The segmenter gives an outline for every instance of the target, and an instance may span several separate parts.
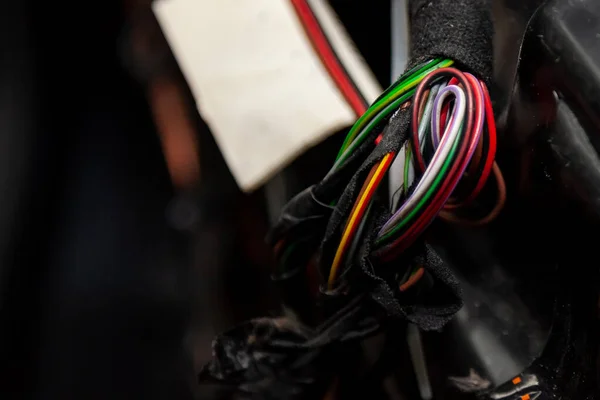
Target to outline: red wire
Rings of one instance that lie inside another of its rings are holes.
[[[440,118],[440,126],[445,127],[448,121],[448,117],[450,106],[450,102],[447,102],[443,105]],[[442,129],[441,135],[442,137],[444,133],[443,131]]]
[[[388,261],[396,256],[409,247],[428,226],[432,223],[434,219],[444,206],[444,199],[447,199],[462,176],[457,174],[450,180],[446,180],[443,184],[442,188],[438,193],[430,205],[422,215],[404,234],[389,245],[390,251],[381,258],[385,261]],[[490,96],[485,84],[482,84],[483,92],[483,100],[478,90],[473,90],[476,106],[476,122],[473,127],[470,137],[471,140],[470,147],[474,150],[478,143],[474,139],[475,132],[479,119],[484,117],[482,111],[485,103],[485,111],[490,137],[490,146],[484,169],[484,173],[477,185],[475,196],[480,191],[488,178],[494,162],[497,143],[495,124]],[[475,78],[469,75],[466,75],[470,85],[477,85]],[[470,159],[466,156],[461,163],[467,162]]]
[[[433,77],[438,75],[449,74],[459,82],[457,83],[464,82],[467,87],[464,89],[469,92],[470,96],[467,96],[468,103],[467,106],[470,114],[473,110],[473,104],[472,91],[468,80],[463,73],[455,68],[441,68],[429,74],[418,86],[414,95],[413,104],[418,105],[421,103],[421,98],[423,94],[425,86],[430,84]],[[418,172],[423,173],[426,168],[423,157],[419,150],[420,148],[418,133],[419,123],[419,107],[415,106],[413,110],[411,143],[414,150],[413,154],[415,159],[415,165]],[[473,119],[469,118],[466,121],[468,126],[466,130],[467,133],[471,132]],[[456,164],[454,164],[453,169],[455,169]]]
[[[485,108],[486,122],[488,131],[489,145],[486,159],[482,173],[472,193],[466,198],[464,203],[466,204],[475,199],[483,188],[493,168],[493,166],[497,149],[497,133],[491,100],[488,89],[482,81],[481,84],[483,89]]]
[[[290,0],[293,5],[304,28],[323,64],[338,87],[338,88],[357,116],[361,115],[366,111],[367,106],[356,92],[352,83],[342,67],[336,58],[335,54],[328,42],[318,22],[306,0]]]
[[[449,195],[448,188],[453,190],[461,176],[457,174],[452,183],[447,189],[445,194],[443,189],[441,190],[421,217],[401,236],[388,246],[390,250],[382,256],[382,261],[388,261],[396,257],[410,246],[419,236],[433,221],[444,205],[443,199],[447,199]],[[483,173],[471,197],[475,198],[483,187],[493,167],[497,143],[495,124],[490,96],[485,84],[482,84],[484,94],[485,110],[489,133],[490,138],[489,143],[490,145]],[[448,184],[447,180],[444,185]]]
[[[465,74],[466,77],[471,87],[474,101],[474,122],[472,126],[472,131],[469,137],[470,141],[468,151],[465,158],[462,163],[460,171],[465,171],[467,164],[471,162],[472,157],[475,152],[480,140],[482,140],[483,130],[483,124],[485,116],[485,108],[484,99],[479,89],[479,82],[472,74]],[[477,135],[478,126],[482,126],[482,131],[479,137]]]
[[[351,220],[360,221],[363,217],[370,203],[373,196],[374,195],[392,163],[395,158],[396,152],[390,152],[374,167],[379,170],[381,166],[381,172],[378,176],[374,176],[371,181],[366,182],[368,191],[364,192],[363,197],[359,195],[351,212],[350,217],[344,230],[346,230],[347,226],[351,223]],[[343,249],[344,254],[347,250],[347,247],[351,245],[351,242],[355,235],[359,224],[355,224],[352,230],[347,235],[348,240],[342,240],[345,245]],[[329,280],[330,285],[333,281],[331,280],[333,275],[335,277],[337,273],[332,266],[332,271]],[[361,197],[365,199],[360,206],[360,208],[358,208]]]
[[[478,83],[471,75],[465,75],[467,85],[466,89],[467,93],[467,99],[471,99],[467,106],[472,108],[475,114],[475,123],[472,121],[467,121],[467,129],[465,141],[460,150],[457,158],[458,162],[454,163],[446,179],[444,180],[440,189],[430,204],[417,220],[398,238],[386,246],[387,250],[382,256],[382,261],[389,261],[394,258],[411,245],[432,222],[439,213],[454,190],[462,176],[462,172],[470,160],[468,156],[474,152],[478,142],[475,137],[478,122],[483,118],[483,102],[479,92],[471,86]],[[468,143],[468,147],[464,145]]]
[[[446,124],[448,120],[448,115],[450,107],[450,102],[448,102],[443,105],[440,121],[440,123],[442,127],[446,126]],[[458,80],[454,77],[449,81],[448,85],[454,85],[458,84]],[[443,136],[443,130],[439,133]]]

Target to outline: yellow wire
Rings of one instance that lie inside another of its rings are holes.
[[[356,206],[353,213],[350,217],[344,231],[333,261],[328,280],[328,286],[330,290],[333,288],[339,267],[347,245],[353,236],[350,234],[354,232],[354,227],[358,222],[358,214],[363,207],[372,188],[380,175],[385,172],[385,166],[389,158],[393,157],[394,153],[387,153],[381,161],[372,178]]]

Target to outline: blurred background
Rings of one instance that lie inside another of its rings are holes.
[[[1,1],[0,80],[0,250],[0,398],[76,399],[159,398],[192,398],[197,395],[196,373],[210,357],[210,343],[215,333],[245,319],[277,310],[277,296],[270,283],[270,251],[263,241],[273,214],[294,192],[320,179],[331,161],[327,157],[315,163],[310,151],[298,160],[271,183],[249,195],[240,192],[204,122],[200,118],[190,92],[150,8],[150,0],[97,3]],[[389,82],[390,66],[388,41],[373,46],[361,31],[367,27],[389,38],[389,2],[382,1],[365,11],[352,1],[331,1],[383,86]],[[342,140],[337,134],[322,145],[332,153]]]
[[[198,386],[196,374],[210,358],[213,335],[251,317],[277,314],[280,299],[270,280],[271,252],[263,240],[282,205],[297,192],[323,178],[344,138],[341,131],[300,156],[259,188],[247,194],[239,189],[208,127],[198,113],[196,103],[151,8],[150,0],[81,3],[0,0],[0,227],[0,399],[182,399],[209,398],[211,394]],[[547,160],[533,160],[532,146],[548,146],[547,139],[528,135],[542,126],[539,122],[519,119],[534,113],[523,103],[511,120],[508,115],[522,39],[528,19],[541,1],[493,1],[496,31],[494,90],[499,127],[519,156],[505,152],[512,188],[524,182],[525,195],[513,207],[523,237],[544,238],[529,233],[547,231],[547,215],[568,202],[549,200],[559,179],[549,171]],[[329,0],[381,87],[388,87],[393,75],[391,1]],[[588,252],[563,255],[562,267],[590,257],[593,238],[581,243],[579,236],[571,241],[584,244]],[[540,258],[534,251],[528,263],[547,269],[550,251]],[[533,349],[521,353],[539,355],[547,336],[531,339]],[[545,292],[537,271],[531,273],[535,295]],[[511,256],[531,249],[529,241],[511,245]],[[544,304],[544,323],[552,312],[552,301],[535,300]],[[563,218],[574,223],[576,213],[568,210]],[[501,232],[505,243],[514,237]],[[526,271],[511,259],[507,264]]]

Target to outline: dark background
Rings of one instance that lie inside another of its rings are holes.
[[[172,184],[152,117],[145,86],[124,62],[122,45],[129,19],[121,2],[41,2],[0,0],[0,190],[0,398],[73,399],[184,399],[198,396],[194,375],[210,355],[210,341],[214,333],[240,320],[278,310],[268,279],[269,253],[262,240],[269,224],[262,191],[246,196],[238,191],[206,127],[196,115],[193,120],[198,132],[202,180],[184,189]],[[332,0],[332,4],[383,86],[389,84],[389,1]],[[292,192],[320,178],[328,163],[308,169],[302,158],[294,164],[303,173],[295,177]],[[339,138],[335,137],[307,157],[334,147]],[[505,51],[516,56],[512,39],[505,42]],[[191,222],[183,228],[176,217],[182,213]],[[192,99],[187,95],[188,110],[194,110]],[[512,20],[522,30],[523,21]]]

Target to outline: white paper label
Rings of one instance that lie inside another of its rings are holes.
[[[355,119],[355,114],[340,93],[315,52],[289,0],[161,0],[154,3],[153,8],[159,22],[195,98],[200,113],[210,128],[236,181],[242,190],[250,192],[308,148],[336,131],[352,124]],[[344,31],[338,25],[328,6],[321,0],[311,0],[311,4],[348,71],[369,101],[379,94],[380,90],[367,67],[354,50]]]

